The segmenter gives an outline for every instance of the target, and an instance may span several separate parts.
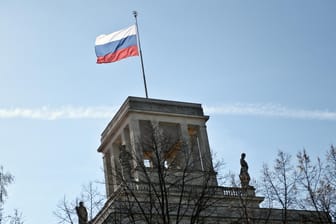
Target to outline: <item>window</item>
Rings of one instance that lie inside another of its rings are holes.
[[[151,161],[148,159],[144,159],[144,166],[148,168],[151,167]]]

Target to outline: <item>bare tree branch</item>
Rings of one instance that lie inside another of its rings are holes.
[[[106,197],[102,194],[100,192],[97,186],[93,182],[89,182],[87,185],[83,185],[79,199],[87,206],[89,217],[91,220],[99,212],[103,205]],[[76,213],[75,208],[78,204],[78,199],[70,201],[64,196],[62,200],[58,203],[54,212],[53,213],[56,217],[58,219],[58,223],[63,224],[73,224],[77,222],[77,217]]]
[[[121,157],[129,158],[137,165],[131,169],[139,174],[137,178],[131,177],[125,171],[130,169],[124,166],[130,166],[121,159],[120,163],[125,165],[118,170],[116,179],[121,180],[122,193],[118,201],[110,208],[116,210],[114,219],[120,219],[121,216],[124,223],[135,223],[140,220],[146,223],[157,223],[168,224],[185,222],[187,217],[191,224],[200,222],[200,215],[208,209],[214,202],[210,200],[208,196],[215,193],[214,183],[216,176],[216,172],[212,169],[202,170],[200,165],[194,164],[200,160],[193,160],[192,149],[191,145],[179,137],[169,135],[158,127],[151,126],[149,131],[139,140],[136,146],[138,152],[143,152],[148,162],[145,164],[143,155],[139,155],[134,153],[125,147],[121,148]],[[210,162],[203,159],[203,169]],[[127,157],[124,153],[128,153]]]

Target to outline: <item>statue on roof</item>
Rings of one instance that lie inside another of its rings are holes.
[[[247,154],[243,153],[241,155],[240,163],[241,167],[239,177],[241,182],[241,186],[244,188],[246,188],[250,186],[249,184],[250,180],[250,177],[248,171],[248,165],[246,161],[245,160],[246,155]]]
[[[87,224],[88,222],[88,214],[85,206],[84,205],[83,201],[79,202],[79,206],[76,206],[76,211],[78,218],[78,224]]]
[[[118,148],[120,149],[119,159],[121,166],[121,174],[124,179],[128,181],[131,180],[131,176],[132,164],[131,166],[132,157],[130,153],[127,149],[126,145],[122,145]]]

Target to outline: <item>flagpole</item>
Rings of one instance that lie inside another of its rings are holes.
[[[140,41],[140,36],[138,28],[137,17],[137,11],[133,11],[133,13],[135,20],[137,35],[138,46],[140,55],[142,70],[143,79],[144,83],[146,97],[148,100],[148,96],[147,87],[145,74],[144,67],[143,58],[142,53]]]

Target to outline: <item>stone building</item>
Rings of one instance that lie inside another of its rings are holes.
[[[260,204],[264,198],[255,194],[255,189],[248,184],[249,178],[247,171],[240,174],[241,178],[244,182],[243,187],[224,187],[218,185],[216,175],[216,164],[213,164],[207,134],[206,123],[210,116],[204,115],[201,104],[132,97],[128,97],[111,121],[104,130],[101,137],[101,144],[97,150],[103,155],[107,201],[101,210],[91,222],[95,224],[126,223],[254,223],[283,223],[283,211],[279,209],[272,209],[261,208]],[[290,210],[287,213],[287,223],[317,223],[317,212]]]

